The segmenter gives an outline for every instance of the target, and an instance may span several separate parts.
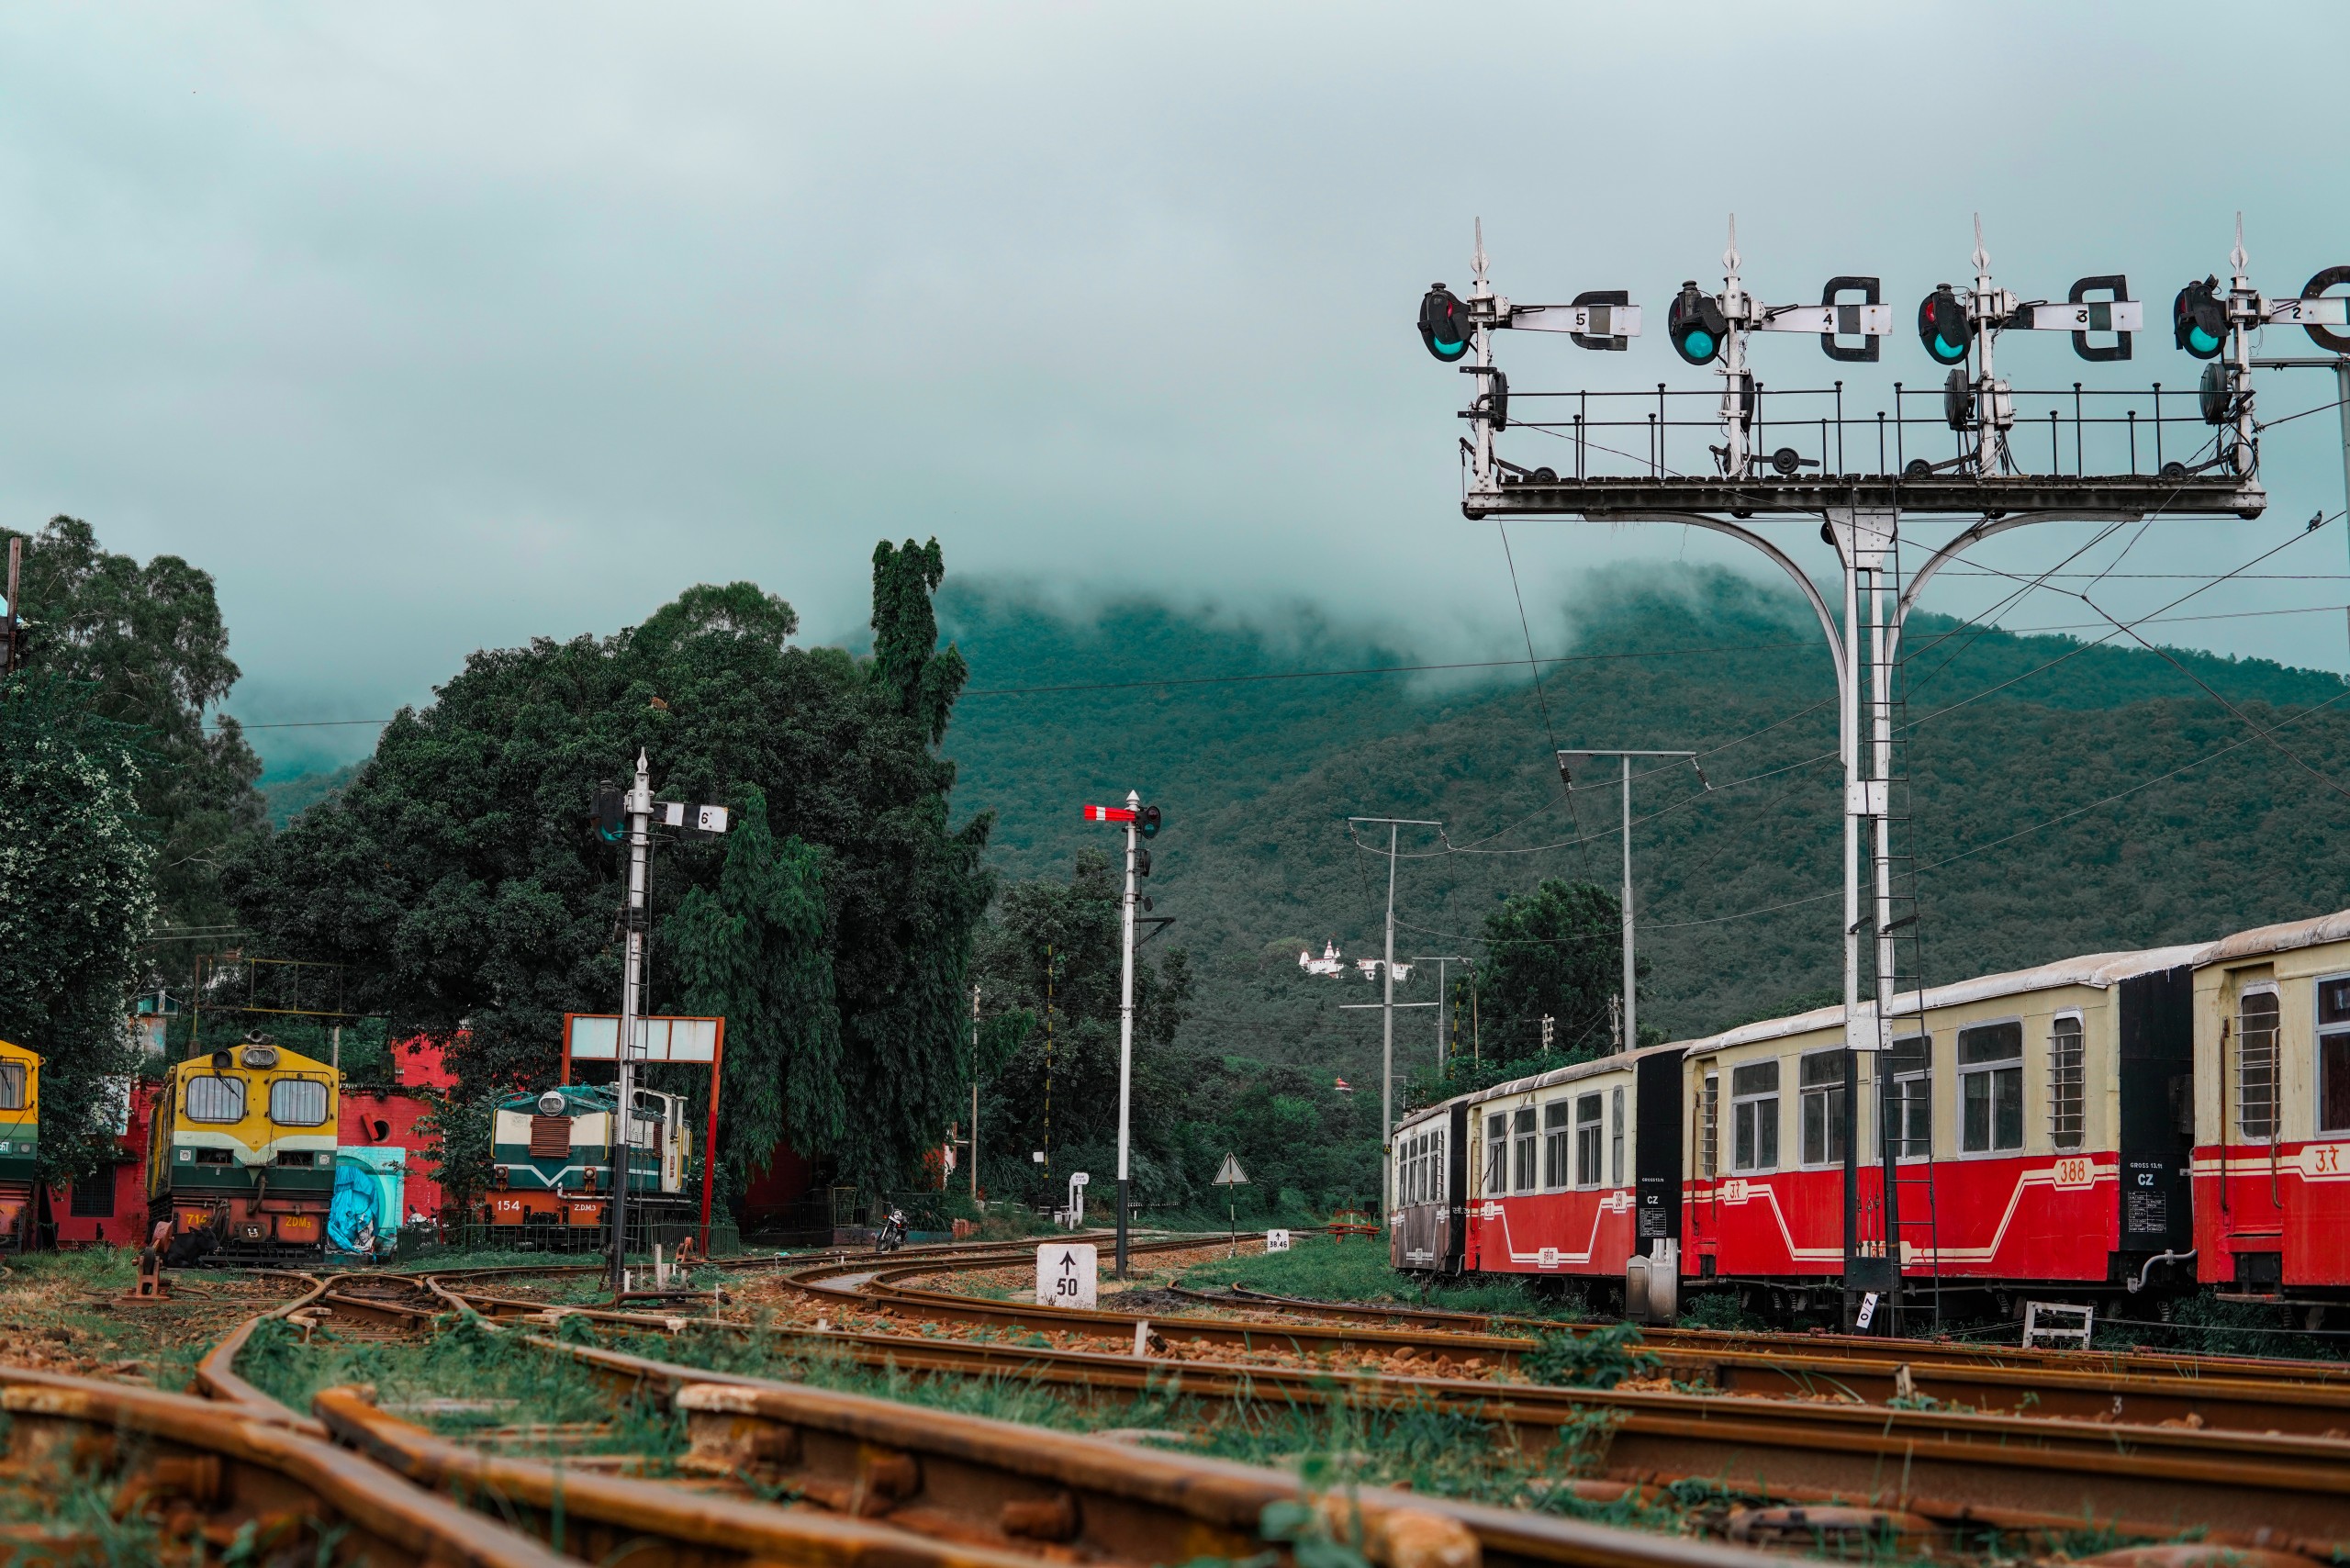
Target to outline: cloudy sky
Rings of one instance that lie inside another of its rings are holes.
[[[248,679],[229,706],[252,721],[372,716],[423,696],[474,647],[628,624],[691,581],[751,577],[791,599],[819,637],[856,628],[876,537],[937,534],[955,571],[1035,581],[1068,598],[1143,588],[1244,609],[1301,595],[1449,652],[1516,634],[1495,528],[1460,518],[1452,448],[1463,379],[1421,353],[1410,318],[1431,279],[1464,286],[1472,218],[1483,216],[1499,287],[1523,302],[1621,286],[1660,316],[1682,278],[1718,279],[1726,214],[1737,211],[1748,283],[1773,300],[1812,299],[1828,274],[1877,273],[1904,313],[1933,282],[1963,277],[1976,210],[2001,280],[2028,297],[2057,297],[2079,274],[2124,271],[2158,318],[2179,284],[2223,266],[2239,207],[2260,287],[2282,295],[2350,252],[2335,207],[2338,74],[2350,14],[2329,6],[1837,6],[915,5],[600,6],[17,7],[0,16],[0,518],[88,517],[115,549],[179,552],[216,573]],[[2168,641],[2350,668],[2343,614],[2256,614],[2350,601],[2339,521],[2239,581],[2182,605]],[[2266,520],[2158,522],[2132,545],[2122,574],[2225,572],[2344,504],[2339,425],[2328,411],[2268,436]],[[1736,559],[1676,530],[1525,523],[1513,531],[1521,569],[1553,601],[1583,567],[1633,556]],[[1504,353],[1519,388],[1697,384],[1653,335],[1622,356],[1513,340]],[[2156,331],[2129,366],[2078,367],[2062,337],[2002,344],[2019,385],[2191,385],[2198,368]],[[1845,367],[1859,407],[1937,376],[1906,333],[1877,367]],[[2001,567],[2044,569],[2088,537],[2054,526],[1986,549]],[[1759,345],[1765,380],[1823,386],[1831,369],[1806,339]],[[2152,610],[2195,582],[2117,575],[2096,590],[2117,613]],[[2268,417],[2331,400],[2331,377],[2292,371],[2266,383]],[[2018,628],[2093,621],[2079,601],[2042,593],[2003,613]],[[1991,603],[1994,579],[1952,577],[1937,602],[1965,612]],[[2316,352],[2273,331],[2264,353]]]

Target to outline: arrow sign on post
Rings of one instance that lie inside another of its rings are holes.
[[[1098,1302],[1098,1254],[1094,1244],[1058,1243],[1040,1246],[1037,1254],[1035,1301],[1040,1305],[1092,1310]]]

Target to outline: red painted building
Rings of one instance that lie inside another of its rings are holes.
[[[369,1084],[346,1082],[341,1092],[338,1143],[347,1148],[397,1148],[405,1152],[401,1204],[406,1214],[439,1218],[446,1197],[435,1176],[440,1139],[421,1123],[438,1112],[441,1095],[454,1087],[456,1080],[444,1062],[441,1042],[418,1036],[392,1045],[394,1082]]]
[[[139,1245],[144,1242],[146,1204],[144,1168],[152,1108],[160,1085],[149,1080],[128,1081],[127,1116],[115,1123],[113,1163],[77,1182],[47,1188],[47,1224],[52,1244],[68,1249],[97,1244]]]

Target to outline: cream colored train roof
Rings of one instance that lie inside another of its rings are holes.
[[[2025,969],[1967,980],[1926,991],[1925,1006],[1930,1011],[2070,985],[2107,989],[2128,978],[2197,963],[2209,949],[2198,944],[2143,950],[2097,954],[2067,958]],[[1792,1016],[1754,1022],[1681,1045],[1685,1051],[1710,1051],[1841,1026],[1844,1013],[1841,1002]],[[1875,1002],[1864,999],[1858,1011],[1864,1019],[1875,1017]]]
[[[2197,959],[2198,967],[2291,950],[2350,938],[2350,910],[2297,922],[2289,922],[2255,928],[2221,938],[2202,950]]]

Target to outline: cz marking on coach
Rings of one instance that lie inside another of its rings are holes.
[[[335,1177],[339,1096],[336,1071],[328,1065],[269,1043],[251,1041],[173,1064],[166,1072],[152,1114],[146,1175],[151,1224],[171,1223],[170,1256],[174,1263],[265,1264],[314,1262],[322,1259]]]
[[[572,1084],[507,1097],[495,1110],[493,1184],[477,1214],[494,1244],[560,1249],[595,1249],[606,1246],[612,1183],[612,1128],[618,1092],[612,1086]],[[698,1213],[686,1193],[691,1151],[686,1097],[636,1089],[628,1152],[631,1213],[649,1227],[690,1219]]]

